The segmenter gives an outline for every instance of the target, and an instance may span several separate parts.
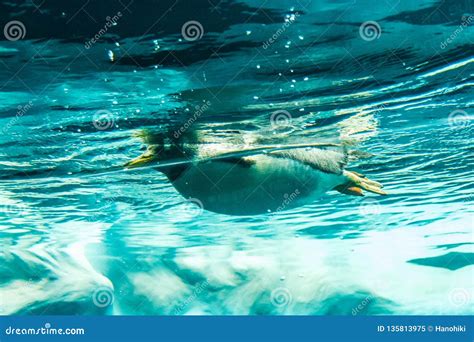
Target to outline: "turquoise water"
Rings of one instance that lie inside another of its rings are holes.
[[[1,2],[2,23],[19,19],[27,32],[21,40],[0,40],[0,242],[0,308],[2,314],[283,314],[350,315],[395,314],[473,314],[474,283],[473,218],[473,152],[474,62],[473,48],[474,2],[466,1],[373,2],[369,1],[244,1],[172,3],[107,3],[86,5],[53,3],[15,5]],[[125,170],[123,164],[142,153],[146,146],[136,133],[145,130],[168,134],[181,128],[200,137],[200,143],[224,149],[273,144],[342,142],[355,151],[348,167],[382,183],[389,196],[353,197],[330,191],[318,200],[298,208],[252,216],[228,216],[203,210],[179,195],[164,175],[153,168]],[[197,36],[182,35],[182,25],[192,20],[199,23]],[[112,19],[113,23],[93,43],[91,39]]]

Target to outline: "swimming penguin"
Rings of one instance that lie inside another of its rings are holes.
[[[382,195],[387,195],[382,189],[382,185],[356,172],[345,170],[349,154],[337,144],[315,144],[278,146],[272,145],[222,151],[219,147],[212,144],[191,144],[167,138],[159,141],[152,141],[143,154],[124,165],[128,169],[150,165],[163,173],[182,196],[200,205],[204,210],[230,215],[253,215],[295,208],[312,202],[329,190],[335,190],[347,195],[364,196],[363,190]],[[149,136],[144,142],[150,142]]]

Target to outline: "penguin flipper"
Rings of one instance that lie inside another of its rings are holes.
[[[229,163],[236,164],[243,167],[248,168],[255,164],[256,163],[255,160],[245,157],[240,158],[236,157],[234,158],[230,157],[228,158],[222,159],[219,161]]]
[[[224,153],[219,153],[211,154],[205,157],[197,158],[191,158],[172,160],[163,160],[159,162],[157,156],[161,147],[159,144],[148,146],[148,150],[140,156],[123,165],[128,168],[147,166],[146,164],[151,167],[160,168],[167,168],[172,166],[222,160],[242,164],[249,166],[252,160],[247,158],[257,155],[264,154],[278,155],[277,153],[289,152],[289,156],[293,156],[293,159],[303,158],[302,156],[298,157],[298,154],[290,153],[295,149],[316,149],[330,147],[340,147],[340,144],[330,143],[314,143],[310,144],[278,145],[263,145],[253,148],[234,150],[228,151]],[[334,173],[342,173],[342,163]],[[147,133],[143,131],[139,137],[146,139],[151,137],[143,138]],[[156,141],[156,136],[152,136]],[[305,161],[311,163],[309,159]],[[327,172],[331,172],[328,167]]]
[[[331,174],[342,174],[344,170],[344,167],[347,163],[347,153],[344,151],[331,150],[327,149],[325,150],[318,148],[309,148],[305,149],[299,149],[280,151],[272,152],[271,155],[278,157],[291,159],[300,162],[320,171]]]

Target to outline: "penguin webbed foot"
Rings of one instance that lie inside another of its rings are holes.
[[[349,171],[345,170],[343,173],[346,177],[348,181],[345,183],[337,186],[333,189],[343,194],[355,196],[364,196],[364,190],[381,195],[387,195],[387,193],[382,189],[383,185],[375,181],[369,179],[364,175],[354,171]]]
[[[338,185],[333,189],[343,194],[355,196],[364,196],[362,189],[356,186],[353,186],[349,183],[345,183],[347,184]]]

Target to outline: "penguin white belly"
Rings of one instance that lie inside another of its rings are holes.
[[[186,198],[195,198],[202,202],[204,209],[220,213],[232,215],[251,215],[278,211],[307,204],[325,192],[344,182],[344,176],[322,172],[300,162],[289,159],[279,158],[266,155],[251,157],[248,163],[217,161],[219,160],[194,165],[185,170],[173,182],[174,187]]]

